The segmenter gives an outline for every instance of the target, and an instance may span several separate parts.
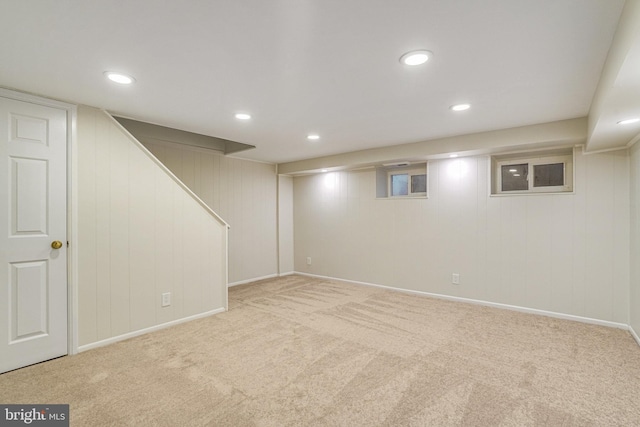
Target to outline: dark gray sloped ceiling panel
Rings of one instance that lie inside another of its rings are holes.
[[[255,148],[255,146],[215,137],[190,132],[167,127],[114,116],[114,118],[136,138],[142,142],[152,140],[163,141],[209,149],[221,152],[226,155],[246,150]]]

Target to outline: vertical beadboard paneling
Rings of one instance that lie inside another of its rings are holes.
[[[487,200],[486,223],[486,295],[484,299],[496,302],[504,302],[505,298],[503,290],[503,284],[505,267],[502,258],[502,235],[501,231],[502,227],[502,204],[505,198],[499,197],[488,197],[489,187],[486,185],[478,188],[479,196]],[[490,160],[486,166],[485,164],[486,176],[490,175]],[[478,225],[483,228],[483,223]]]
[[[174,306],[175,316],[178,318],[186,317],[189,309],[185,307],[185,289],[186,285],[185,280],[184,252],[185,248],[185,229],[187,225],[184,219],[184,209],[182,193],[178,188],[172,187],[169,197],[171,197],[171,203],[170,207],[173,213],[172,217],[173,221],[171,231],[173,238],[173,261],[174,263],[172,273],[174,296],[172,303]]]
[[[237,274],[247,271],[249,277],[260,277],[255,274],[255,264],[251,262],[255,257],[256,247],[259,250],[260,241],[252,242],[252,236],[255,235],[255,222],[251,222],[252,212],[258,210],[256,195],[256,190],[260,183],[255,180],[254,169],[247,163],[236,159],[236,171],[237,175],[236,179],[240,184],[240,189],[236,194],[237,196],[246,195],[246,197],[237,197],[238,211],[240,223],[245,225],[240,227],[241,233],[239,236],[238,243],[240,248],[245,248],[247,256],[241,255],[240,250],[236,253],[236,261],[240,263]]]
[[[613,245],[615,252],[613,256],[613,315],[616,322],[628,323],[630,268],[630,255],[629,251],[630,245],[630,184],[629,180],[630,174],[630,159],[627,149],[612,153],[614,160],[614,202],[613,210],[614,214],[613,233]]]
[[[211,150],[151,140],[142,141],[144,145],[209,206],[225,219],[230,224],[229,237],[229,282],[233,283],[276,274],[278,273],[278,261],[277,176],[275,172],[275,165],[249,161],[227,157]]]
[[[525,299],[531,308],[543,308],[550,301],[551,293],[551,271],[549,267],[552,263],[553,236],[551,232],[550,222],[554,214],[553,197],[528,197],[526,211],[526,226],[528,238],[513,247],[518,248],[521,244],[526,246],[526,270],[528,274],[520,278],[525,284]]]
[[[180,170],[180,178],[182,182],[195,192],[196,188],[196,160],[197,156],[193,151],[185,150],[180,150],[179,153],[182,162]]]
[[[182,219],[186,225],[182,227],[182,232],[184,236],[184,241],[190,243],[183,246],[181,255],[183,260],[183,285],[184,307],[184,316],[190,316],[196,314],[202,311],[203,294],[201,286],[188,286],[192,283],[199,283],[202,269],[201,264],[203,260],[202,256],[203,252],[202,242],[200,238],[203,233],[195,227],[187,225],[198,223],[197,212],[191,209],[184,209]],[[184,207],[187,201],[185,194],[180,194],[181,202]]]
[[[243,252],[243,245],[247,231],[247,226],[242,226],[245,219],[246,212],[244,212],[242,204],[245,186],[242,179],[242,161],[235,159],[231,159],[230,166],[231,174],[229,182],[231,186],[230,200],[231,204],[231,212],[228,220],[231,225],[230,236],[230,245],[232,249],[230,252],[230,272],[232,278],[242,277],[245,262],[247,253],[253,248],[248,248],[247,252]]]
[[[631,172],[630,193],[631,212],[630,255],[630,318],[629,323],[637,335],[640,334],[640,143],[636,143],[630,150],[630,168]]]
[[[111,125],[107,134],[102,136],[100,143],[110,147],[110,168],[109,172],[110,188],[110,225],[110,281],[111,335],[116,336],[121,335],[131,331],[130,317],[131,309],[129,269],[130,243],[129,239],[130,223],[129,195],[130,185],[129,142],[126,137]]]
[[[587,179],[587,173],[588,169],[587,165],[586,156],[576,154],[575,159],[574,168],[575,178],[574,182],[573,209],[573,239],[574,243],[572,253],[573,259],[572,303],[570,313],[582,315],[585,311],[587,287],[587,276],[586,272],[587,256],[587,195],[590,190]]]
[[[586,179],[587,192],[586,205],[586,264],[585,315],[594,318],[604,318],[613,320],[613,259],[615,255],[614,240],[614,200],[615,188],[613,178],[615,174],[615,164],[613,155],[587,155],[586,160],[588,173]],[[607,283],[607,288],[601,285]]]
[[[78,299],[84,302],[78,308],[78,317],[84,320],[78,326],[78,336],[80,342],[93,342],[98,340],[98,323],[96,278],[98,274],[97,269],[97,230],[95,218],[97,210],[96,163],[95,119],[94,115],[88,115],[84,121],[78,123],[78,131],[83,137],[83,143],[78,146],[78,156],[84,160],[78,163],[78,175],[83,177],[78,183],[78,192],[85,196],[78,206],[78,227],[82,234],[81,239],[94,242],[84,246],[82,251],[78,251],[78,263],[83,266],[78,275],[78,281],[85,285],[78,288]]]
[[[156,239],[154,250],[154,270],[155,296],[161,295],[167,292],[171,292],[173,296],[172,306],[162,308],[160,304],[155,304],[155,316],[159,323],[165,323],[179,317],[175,315],[175,308],[178,303],[177,299],[179,294],[174,290],[174,281],[172,275],[175,270],[175,263],[174,250],[176,243],[176,239],[172,231],[174,222],[174,213],[173,209],[168,209],[163,206],[163,202],[168,197],[172,197],[171,193],[167,194],[167,189],[172,188],[171,184],[171,180],[166,174],[159,172],[154,173],[155,188],[153,204],[155,208],[154,235]]]
[[[294,271],[294,262],[293,239],[294,234],[293,205],[293,178],[288,176],[278,176],[278,231],[279,235],[278,240],[279,244],[278,248],[279,252],[279,274],[289,273]]]
[[[438,188],[437,221],[440,226],[440,230],[448,230],[448,233],[438,231],[435,235],[436,239],[432,242],[433,246],[440,248],[441,252],[439,259],[440,267],[435,285],[432,289],[437,293],[449,293],[456,296],[460,296],[460,287],[451,285],[451,273],[459,273],[463,282],[467,276],[461,270],[463,263],[457,254],[460,248],[459,241],[460,237],[459,223],[460,217],[459,208],[456,204],[459,198],[460,184],[459,170],[460,163],[454,163],[454,159],[438,162],[437,174],[438,178]],[[429,251],[422,255],[429,258]],[[391,199],[389,203],[397,203]],[[424,203],[431,202],[427,199]]]
[[[78,228],[79,274],[78,293],[80,346],[88,346],[104,340],[110,340],[192,315],[199,315],[223,308],[226,304],[226,225],[207,209],[164,170],[103,111],[81,106],[78,110],[78,163],[83,166],[78,171],[79,186],[78,209],[81,217]],[[161,307],[161,294],[171,292],[172,302],[170,307]],[[180,160],[180,165],[197,164],[195,157]]]
[[[548,225],[551,242],[549,247],[550,261],[551,268],[549,270],[550,277],[549,290],[553,312],[571,312],[573,304],[573,285],[573,263],[575,250],[574,219],[573,203],[576,196],[572,197],[553,197],[552,202],[552,214],[549,219]]]
[[[457,251],[464,256],[456,260],[454,267],[460,271],[462,287],[458,286],[459,292],[469,298],[484,298],[479,288],[477,267],[478,263],[476,247],[478,210],[477,189],[479,184],[477,178],[478,158],[465,158],[453,159],[450,166],[457,183],[456,217],[458,225],[458,232],[456,237]],[[473,211],[474,215],[469,215],[465,213]]]
[[[211,184],[216,181],[214,177],[214,160],[216,156],[210,154],[199,156],[200,163],[199,178],[198,176],[199,184],[199,190],[195,193],[210,207],[215,211],[217,207],[214,198],[214,190],[215,186]]]
[[[489,209],[488,205],[489,199],[486,195],[490,182],[488,171],[489,157],[478,157],[476,160],[476,175],[477,185],[475,189],[475,195],[477,207],[477,214],[475,228],[475,240],[476,262],[476,270],[477,289],[475,298],[484,300],[488,298],[488,288],[487,284],[488,268],[488,253],[487,249],[488,243],[488,215]]]
[[[296,271],[538,309],[623,323],[629,311],[622,298],[628,291],[629,281],[624,275],[628,248],[628,215],[624,195],[628,188],[628,168],[624,153],[605,153],[586,156],[577,151],[575,194],[489,197],[490,170],[487,156],[432,161],[429,165],[429,198],[414,200],[375,200],[374,191],[365,190],[361,182],[375,183],[375,171],[358,171],[335,174],[346,186],[345,192],[333,188],[328,174],[294,177],[294,261]],[[451,284],[451,275],[459,272],[461,285]],[[306,256],[312,256],[312,266],[306,266]]]
[[[219,209],[220,213],[226,218],[231,218],[230,205],[228,202],[230,186],[229,181],[230,177],[228,161],[221,157],[217,157],[218,161],[216,164],[218,166],[217,175],[218,180],[214,184],[214,188],[217,194]],[[231,224],[231,219],[227,219],[226,221]]]
[[[183,168],[183,157],[181,152],[179,148],[167,145],[163,145],[165,146],[161,146],[164,150],[164,157],[166,160],[162,163],[169,169],[178,176],[182,174]]]
[[[526,209],[527,201],[525,197],[503,197],[501,203],[501,246],[501,257],[498,265],[492,266],[503,272],[501,280],[502,297],[505,303],[515,305],[526,305],[526,278],[527,242],[528,232],[526,220]]]
[[[158,306],[158,294],[156,294],[154,269],[156,252],[155,248],[157,244],[161,244],[161,234],[155,235],[155,221],[149,221],[149,209],[155,210],[155,165],[145,160],[144,155],[137,147],[130,144],[128,148],[130,161],[129,166],[129,221],[132,226],[129,231],[129,278],[130,312],[131,330],[140,330],[154,325],[156,321],[156,306]]]
[[[113,336],[111,328],[111,246],[119,243],[111,241],[111,186],[110,182],[111,164],[111,146],[104,136],[109,133],[109,124],[104,120],[99,120],[100,111],[82,108],[79,112],[78,122],[80,127],[87,115],[92,117],[96,135],[95,148],[96,210],[93,216],[89,216],[88,221],[93,221],[96,225],[96,235],[95,239],[96,251],[96,262],[97,316],[97,340],[102,340]],[[94,243],[91,241],[85,241],[81,239],[80,244],[87,246]],[[79,146],[83,144],[82,134],[78,132]],[[79,193],[80,202],[84,201],[84,193]],[[79,181],[83,180],[85,176],[79,176]],[[79,306],[83,305],[83,301],[79,300]],[[84,320],[79,318],[79,326]],[[80,340],[80,344],[86,343]],[[79,229],[80,235],[83,230]],[[80,282],[79,287],[84,285]]]

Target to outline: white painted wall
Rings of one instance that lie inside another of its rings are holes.
[[[278,178],[278,232],[279,274],[288,274],[294,272],[294,239],[293,216],[293,177],[280,175]]]
[[[575,194],[489,197],[489,158],[485,156],[432,161],[429,165],[429,199],[405,200],[375,200],[375,172],[371,170],[330,173],[296,177],[294,183],[295,271],[420,291],[468,298],[623,323],[629,322],[629,158],[625,150],[603,154],[576,155]],[[451,274],[460,273],[461,285],[451,285]],[[306,257],[312,257],[312,266],[306,266]]]
[[[275,165],[226,157],[215,151],[173,143],[142,140],[143,144],[165,165],[209,206],[223,217],[230,226],[229,235],[229,283],[245,282],[252,279],[276,275],[278,271],[277,240],[277,178]]]
[[[630,150],[630,162],[631,190],[630,194],[631,206],[631,258],[630,265],[631,269],[630,274],[630,325],[638,336],[640,333],[640,144],[636,143]]]
[[[89,107],[79,107],[77,120],[78,250],[78,308],[79,346],[87,346],[178,320],[223,309],[227,306],[226,238],[227,226],[180,184],[162,167],[106,113]],[[172,303],[169,307],[161,307],[161,295],[171,291]]]

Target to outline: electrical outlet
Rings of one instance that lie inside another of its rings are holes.
[[[453,273],[452,276],[452,283],[456,285],[459,285],[460,283],[460,274],[458,273]]]
[[[307,257],[306,261],[307,265],[311,265],[312,263],[311,257]]]
[[[171,305],[171,293],[169,292],[162,294],[162,304],[161,302],[162,307],[166,307]]]

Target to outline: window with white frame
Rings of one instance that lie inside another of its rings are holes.
[[[407,171],[408,172],[389,172],[389,191],[388,193],[390,197],[415,196],[426,196],[426,171],[415,171],[411,172]]]
[[[396,198],[427,197],[427,176],[426,163],[420,164],[410,164],[388,165],[378,167],[376,173],[377,177],[376,196],[379,198]]]
[[[568,150],[535,153],[522,153],[515,155],[509,155],[493,156],[492,161],[492,194],[556,193],[573,192],[573,150]]]

